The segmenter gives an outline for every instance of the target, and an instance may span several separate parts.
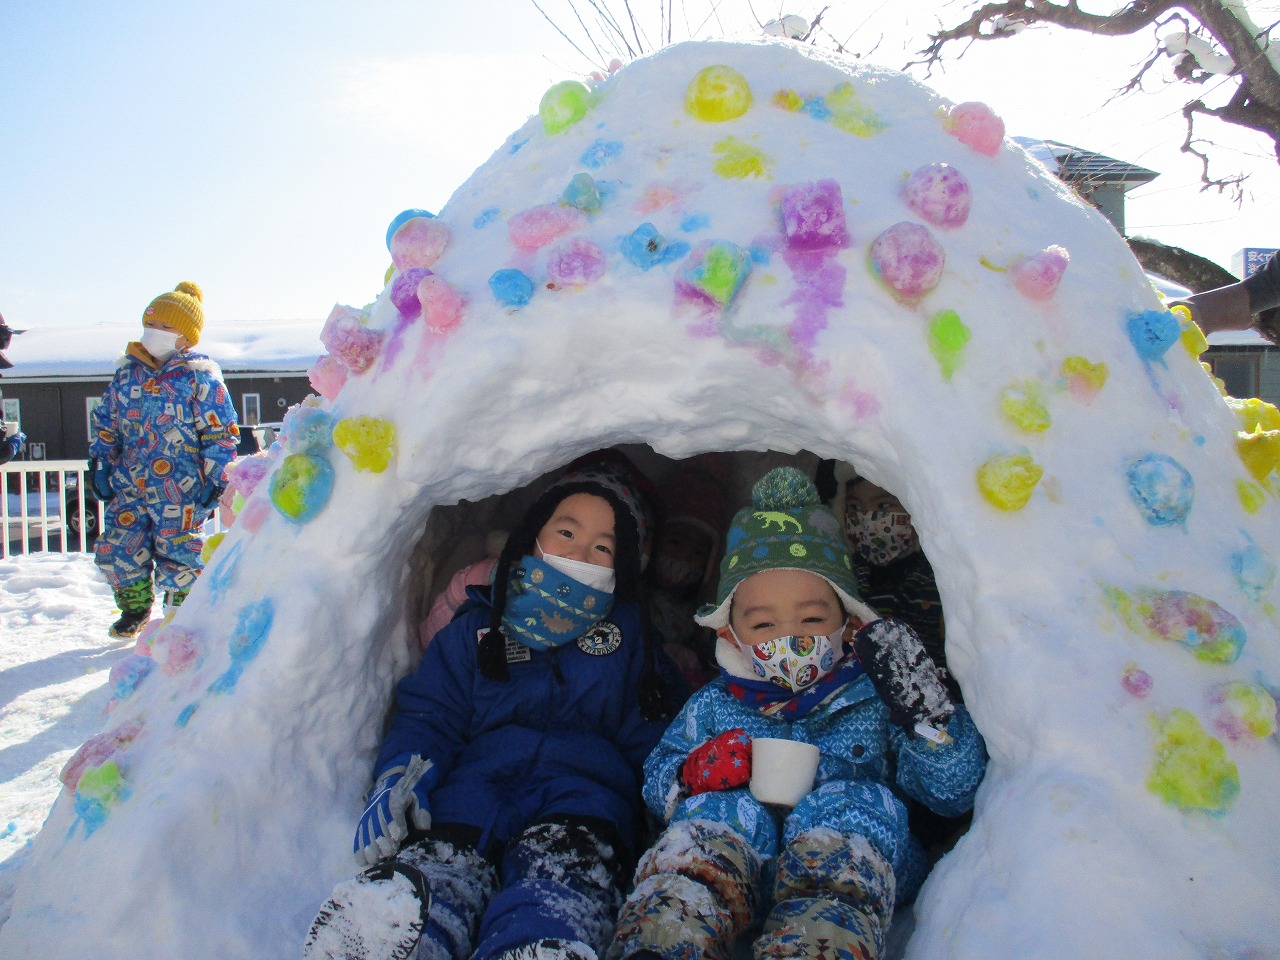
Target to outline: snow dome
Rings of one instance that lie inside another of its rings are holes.
[[[552,86],[539,111],[464,183],[437,217],[411,212],[387,233],[394,269],[376,302],[333,309],[313,376],[323,398],[293,411],[269,467],[177,617],[154,636],[148,669],[123,670],[103,732],[78,753],[20,881],[0,953],[53,958],[291,957],[329,888],[355,869],[350,843],[395,681],[410,668],[423,575],[501,524],[522,489],[582,453],[621,444],[670,464],[703,452],[774,451],[855,463],[860,472],[901,496],[936,571],[947,619],[949,661],[992,756],[970,831],[935,868],[916,905],[906,957],[1273,957],[1280,941],[1280,743],[1274,713],[1280,683],[1275,547],[1280,540],[1274,469],[1280,456],[1261,432],[1239,437],[1241,422],[1197,361],[1194,329],[1181,330],[1109,223],[1003,135],[990,108],[952,104],[901,73],[836,58],[784,40],[669,47],[590,85]],[[1256,431],[1270,413],[1243,407],[1244,429]]]

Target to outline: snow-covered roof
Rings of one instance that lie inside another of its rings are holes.
[[[5,382],[54,378],[111,376],[126,344],[137,337],[140,329],[136,323],[93,324],[95,325],[33,327],[14,337],[7,355],[15,366],[4,375]],[[271,320],[222,322],[207,328],[197,348],[214,359],[226,373],[269,372],[305,372],[325,350],[319,338],[323,319],[308,320]]]

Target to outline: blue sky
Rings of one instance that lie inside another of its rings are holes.
[[[212,0],[201,5],[128,0],[112,4],[53,0],[0,7],[0,310],[14,326],[133,321],[152,297],[186,278],[203,285],[209,320],[324,317],[335,301],[361,305],[376,297],[389,259],[382,239],[389,220],[404,207],[439,209],[473,169],[531,114],[548,85],[591,69],[526,0],[336,2],[332,0]],[[1279,246],[1280,172],[1261,138],[1231,137],[1222,162],[1257,170],[1244,208],[1196,190],[1197,163],[1179,154],[1182,92],[1170,90],[1103,105],[1148,49],[1147,40],[1103,40],[1037,31],[997,44],[984,44],[928,81],[951,100],[984,100],[1005,118],[1009,133],[1061,140],[1159,170],[1162,178],[1130,194],[1129,230],[1188,247],[1226,265],[1239,246]],[[939,15],[958,20],[965,8],[958,2],[834,0],[824,22],[850,48],[888,66],[901,67]],[[701,27],[701,36],[756,30],[747,0],[723,0],[720,21],[703,22],[706,0],[684,0],[689,23],[678,23],[676,37]],[[761,20],[786,12],[809,16],[825,4],[793,3],[781,8],[755,3]],[[574,22],[562,0],[542,3],[566,28]],[[637,10],[657,9],[656,1],[638,0]]]

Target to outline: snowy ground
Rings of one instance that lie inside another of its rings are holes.
[[[109,695],[108,676],[111,666],[131,649],[133,641],[117,641],[107,637],[107,629],[117,614],[108,585],[98,577],[91,555],[43,553],[0,561],[0,908],[0,923],[8,918],[16,876],[60,788],[58,772],[77,747],[100,729]]]

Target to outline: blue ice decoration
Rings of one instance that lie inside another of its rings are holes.
[[[682,232],[690,233],[699,230],[704,229],[710,226],[710,219],[709,215],[703,212],[687,214],[682,220],[680,224],[680,228]]]
[[[109,673],[112,697],[117,700],[127,700],[155,667],[155,661],[150,657],[137,654],[129,654],[113,665]]]
[[[1275,584],[1277,573],[1277,566],[1270,556],[1258,547],[1252,537],[1245,533],[1248,544],[1242,549],[1232,554],[1231,567],[1241,591],[1250,599],[1256,602]]]
[[[522,307],[530,301],[534,291],[534,281],[519,269],[507,268],[496,271],[491,276],[488,282],[491,290],[498,302],[505,306],[514,307]]]
[[[625,145],[619,141],[607,141],[603,139],[596,139],[579,158],[581,163],[591,169],[597,170],[620,155]]]
[[[221,594],[235,579],[242,549],[241,542],[237,540],[227,551],[218,551],[226,554],[214,570],[204,572],[203,577],[210,584],[215,604]]]
[[[337,420],[332,414],[318,407],[302,406],[293,407],[287,416],[283,428],[289,452],[294,453],[306,453],[323,456],[333,445],[332,433]]]
[[[478,230],[484,228],[498,218],[500,214],[500,210],[496,207],[488,207],[473,219],[473,228]]]
[[[1180,339],[1181,329],[1176,318],[1170,311],[1161,309],[1129,314],[1127,321],[1127,331],[1129,338],[1137,353],[1144,362],[1149,364],[1163,361],[1164,354]]]
[[[577,173],[571,180],[562,193],[561,202],[566,205],[574,207],[586,213],[595,213],[599,211],[601,206],[601,197],[593,178],[588,173]]]
[[[435,219],[435,214],[423,209],[408,209],[401,212],[394,217],[387,229],[386,236],[386,244],[389,252],[391,248],[391,243],[395,232],[409,220],[417,218],[424,218]]]
[[[1151,454],[1130,462],[1126,472],[1131,497],[1149,523],[1158,526],[1182,523],[1190,511],[1194,497],[1194,481],[1190,473],[1174,459],[1162,454]]]
[[[672,262],[685,256],[690,250],[689,244],[682,241],[670,242],[663,237],[652,223],[644,222],[634,232],[622,240],[621,251],[627,260],[642,270],[647,271],[655,265]]]
[[[177,717],[175,722],[178,727],[186,727],[198,709],[198,703],[192,703],[184,708]]]
[[[212,683],[208,689],[211,694],[229,693],[235,687],[246,665],[257,656],[265,642],[270,631],[274,616],[274,605],[269,598],[243,608],[240,612],[235,630],[229,642],[231,664],[227,671]]]

